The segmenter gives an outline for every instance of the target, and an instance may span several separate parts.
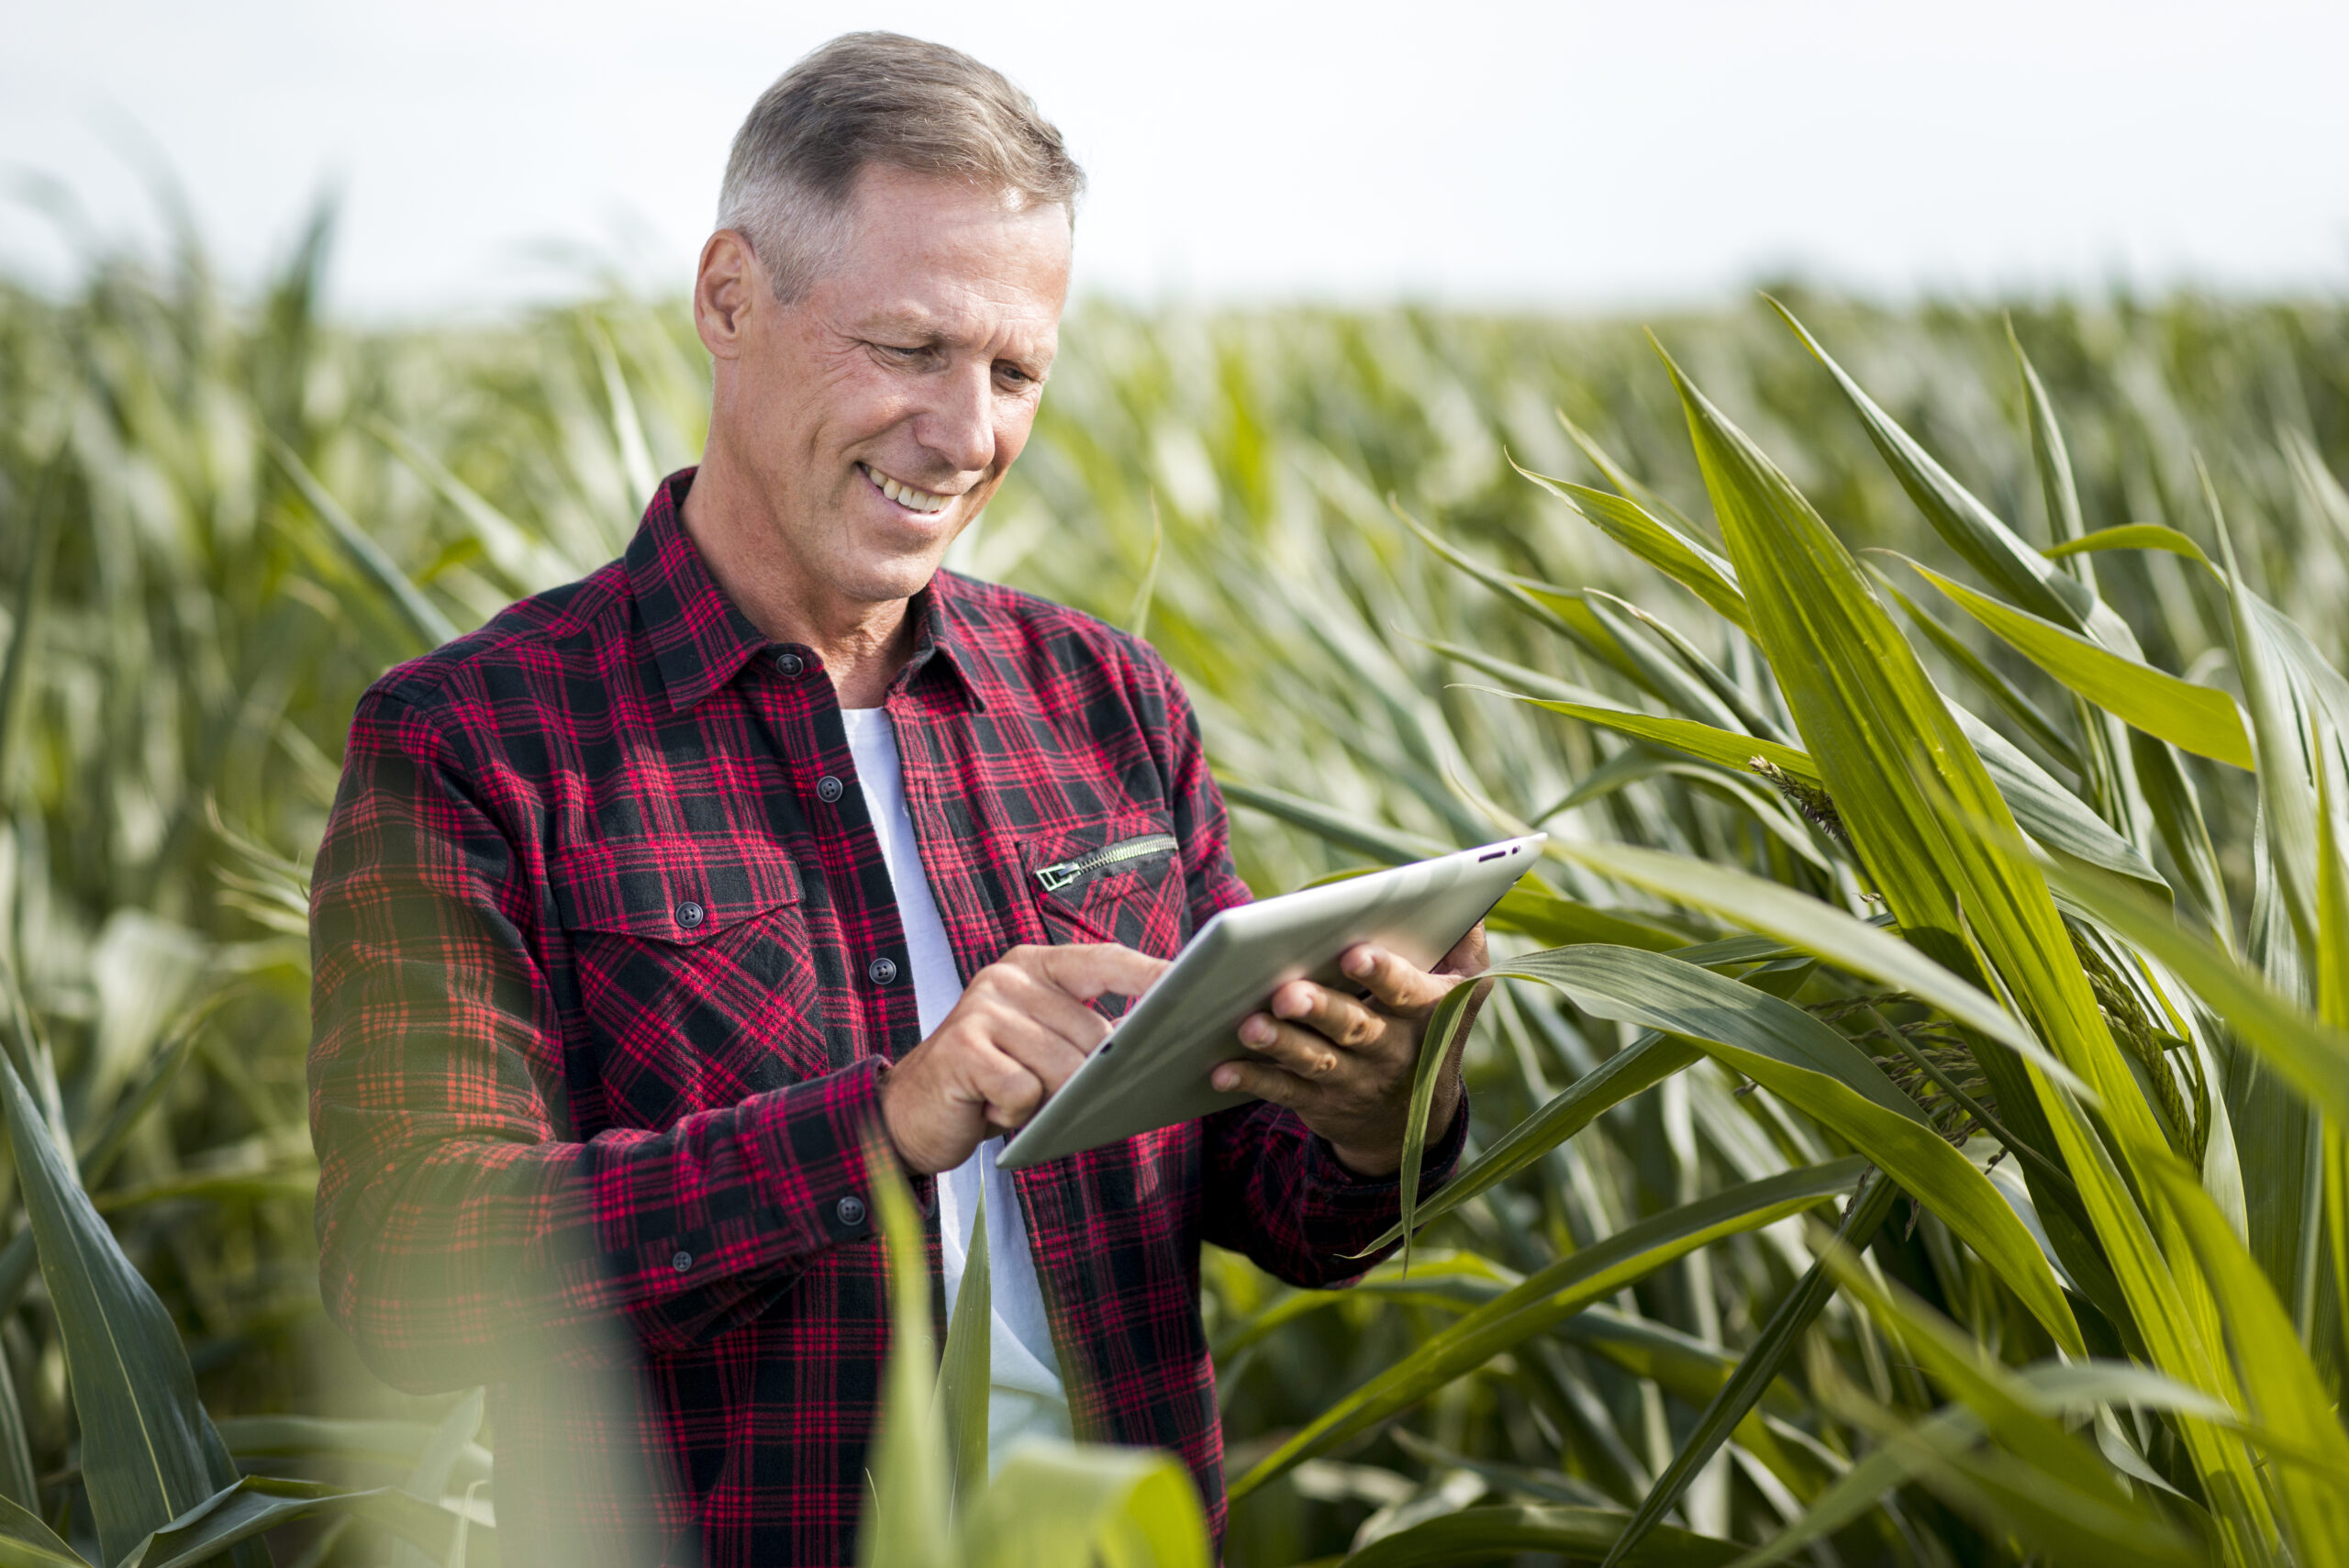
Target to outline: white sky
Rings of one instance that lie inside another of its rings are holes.
[[[581,270],[550,261],[551,241],[658,286],[682,286],[705,231],[731,130],[761,88],[806,50],[851,27],[888,27],[963,46],[1025,84],[1069,136],[1094,183],[1079,228],[1079,286],[1137,297],[1380,299],[1599,306],[1709,298],[1785,269],[1881,291],[2032,289],[2192,281],[2234,289],[2349,286],[2349,4],[2342,0],[1979,0],[1932,6],[1892,0],[1653,0],[1308,5],[1220,0],[1128,6],[1030,0],[620,5],[612,0],[409,0],[395,6],[262,0],[0,0],[0,268],[52,282],[69,275],[72,250],[20,195],[27,172],[61,181],[107,235],[154,230],[136,161],[160,157],[175,172],[218,256],[245,273],[282,252],[322,184],[345,195],[332,297],[371,316],[506,302],[576,289]]]

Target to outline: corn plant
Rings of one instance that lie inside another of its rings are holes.
[[[1207,1568],[1210,1551],[1200,1501],[1187,1471],[1171,1454],[1027,1439],[994,1466],[988,1451],[991,1299],[985,1211],[983,1195],[941,1360],[934,1355],[920,1211],[876,1136],[869,1162],[890,1260],[893,1329],[881,1423],[871,1464],[873,1496],[860,1531],[859,1562],[869,1568],[1023,1568],[1038,1563],[1098,1563],[1103,1568]]]
[[[2207,475],[2209,550],[2166,524],[2085,530],[2060,430],[2032,366],[2016,351],[2042,485],[2065,536],[2044,553],[2030,547],[1801,335],[1941,544],[1998,592],[1983,592],[1899,555],[1855,556],[1779,469],[1666,358],[1725,554],[1682,512],[1591,445],[1605,488],[1528,476],[1717,617],[1715,651],[1621,599],[1494,570],[1422,528],[1425,544],[1610,677],[1611,695],[1458,647],[1443,651],[1513,700],[1626,742],[1551,814],[1664,773],[1707,787],[1702,853],[1630,846],[1553,826],[1561,884],[1631,891],[1679,938],[1580,940],[1503,961],[1497,973],[1563,995],[1579,1018],[1642,1031],[1499,1137],[1397,1232],[1542,1169],[1599,1114],[1701,1061],[1804,1118],[1821,1155],[1647,1217],[1520,1274],[1481,1259],[1452,1321],[1301,1426],[1233,1484],[1238,1498],[1551,1335],[1600,1301],[1720,1241],[1849,1195],[1740,1358],[1720,1358],[1695,1419],[1625,1513],[1570,1506],[1466,1508],[1373,1536],[1349,1562],[1441,1562],[1509,1546],[1622,1561],[1740,1558],[1718,1535],[1661,1541],[1654,1532],[1718,1456],[1739,1453],[1785,1523],[1753,1562],[1827,1541],[1855,1551],[1883,1495],[1913,1481],[2001,1552],[2090,1562],[2124,1549],[2167,1562],[2333,1561],[2349,1549],[2349,1438],[2341,1430],[2340,1112],[2349,1106],[2349,1036],[2339,1032],[2343,877],[2335,815],[2348,688],[2304,632],[2246,585]],[[2158,668],[2098,586],[2091,558],[2133,549],[2189,560],[2226,612],[2242,698]],[[1824,1357],[1809,1368],[1807,1398],[1827,1422],[1877,1443],[1868,1454],[1792,1450],[1801,1431],[1753,1424],[1838,1290],[1916,1362],[1918,1374],[1865,1388]],[[2248,922],[2235,923],[2201,799],[2234,786],[2254,791],[2261,823]],[[2060,702],[2024,690],[1916,604],[1894,574],[1928,584],[2045,677]],[[1934,1230],[1909,1288],[1862,1263],[1904,1195]],[[1495,923],[1540,940],[1590,917],[1549,887],[1503,904]],[[1562,1463],[1487,1476],[1506,1491],[1572,1490],[1572,1441]],[[1937,1546],[1895,1519],[1878,1545],[1932,1561]],[[1965,706],[2015,720],[2070,784]],[[1895,618],[1896,606],[1949,667],[1940,683]],[[1315,828],[1323,814],[1262,794],[1254,802]],[[2286,1161],[2245,1155],[2245,1135],[2290,1140]],[[1530,825],[1460,785],[1497,828]],[[1375,828],[1356,823],[1341,841],[1370,849]],[[1412,1291],[1407,1262],[1380,1288]]]

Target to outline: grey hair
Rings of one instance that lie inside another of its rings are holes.
[[[996,71],[959,50],[890,32],[867,31],[842,35],[808,54],[780,77],[755,103],[733,141],[720,193],[717,224],[741,232],[768,272],[778,299],[795,299],[814,282],[841,246],[857,176],[870,163],[958,180],[1003,195],[1019,206],[1057,204],[1073,213],[1085,179],[1055,127],[1043,118],[1030,97]]]

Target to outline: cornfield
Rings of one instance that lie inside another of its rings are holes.
[[[1226,1555],[1240,1566],[1526,1562],[2349,1562],[2349,698],[2339,612],[2349,580],[2349,307],[2178,297],[1893,310],[1789,287],[1739,311],[1639,323],[1424,313],[1073,311],[1033,444],[954,562],[1146,632],[1193,691],[1259,893],[1540,827],[1549,856],[1494,915],[1499,987],[1469,1047],[1474,1136],[1459,1172],[1416,1201],[1410,1246],[1345,1293],[1293,1292],[1222,1253],[1206,1270],[1235,1502]],[[618,552],[656,479],[698,452],[708,379],[682,307],[611,296],[487,328],[354,329],[320,316],[326,219],[252,298],[211,276],[200,247],[98,258],[71,299],[0,285],[0,1009],[8,1213],[0,1256],[0,1560],[115,1564],[295,1562],[494,1561],[493,1433],[475,1392],[423,1401],[373,1383],[320,1313],[309,1217],[306,877],[356,695],[384,667]],[[941,1362],[909,1281],[865,1551],[873,1562],[1203,1562],[1196,1514],[1163,1463],[1083,1449],[1017,1454],[990,1488],[970,1441],[985,1340],[949,1328]]]

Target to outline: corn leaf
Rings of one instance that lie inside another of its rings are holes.
[[[2162,551],[2188,559],[2217,571],[2201,548],[2184,533],[2165,525],[2136,523],[2108,528],[2068,539],[2042,550],[2043,556],[2054,561],[2109,550],[2144,550]]]
[[[1972,1338],[1894,1282],[1878,1283],[1861,1263],[1856,1251],[1830,1238],[1819,1247],[1820,1260],[1845,1290],[1900,1340],[1929,1374],[1979,1418],[1982,1428],[2022,1462],[2021,1466],[1996,1465],[1988,1475],[1973,1475],[1977,1500],[1985,1489],[2006,1492],[2018,1485],[2035,1501],[2054,1491],[2070,1514],[2092,1517],[2099,1538],[2112,1542],[2131,1540],[2160,1561],[2199,1561],[2198,1544],[2178,1534],[2161,1515],[2124,1492],[2094,1449],[2066,1430],[2043,1396],[1999,1364]],[[2016,1517],[2010,1494],[1991,1513],[1999,1522],[2020,1527],[2051,1548],[2067,1530],[2030,1509]]]
[[[1595,1306],[1559,1327],[1560,1337],[1641,1377],[1652,1379],[1691,1407],[1702,1408],[1740,1364],[1739,1356],[1666,1323],[1602,1306]],[[1795,1418],[1804,1413],[1804,1401],[1785,1383],[1771,1385],[1757,1407],[1777,1416]]]
[[[2166,1568],[2199,1568],[2210,1561],[2201,1544],[2133,1503],[2115,1501],[2109,1491],[2087,1492],[1998,1449],[1975,1447],[1968,1429],[1952,1425],[1904,1428],[1893,1415],[1855,1397],[1847,1405],[1847,1414],[1876,1430],[1887,1445],[1899,1451],[1901,1466],[1988,1533],[2016,1537],[2030,1550],[2064,1562],[2090,1563],[2121,1561]]]
[[[84,1559],[75,1552],[36,1515],[13,1499],[0,1498],[0,1560],[13,1568],[91,1568]]]
[[[2233,935],[2225,882],[2198,794],[2174,747],[2133,728],[2126,732],[2133,773],[2155,829],[2183,878],[2182,893],[2206,929],[2224,945],[2232,947]]]
[[[39,1507],[40,1486],[13,1373],[8,1370],[6,1350],[0,1348],[0,1500],[28,1507]]]
[[[1403,1233],[1403,1267],[1408,1269],[1426,1142],[1431,1132],[1440,1131],[1430,1127],[1434,1095],[1453,1051],[1473,1021],[1476,1002],[1489,988],[1491,982],[1481,980],[1458,984],[1438,1003],[1427,1022],[1414,1070],[1398,1173],[1398,1224]]]
[[[1637,669],[1642,685],[1658,695],[1665,706],[1676,713],[1729,731],[1744,728],[1738,716],[1709,682],[1694,671],[1657,622],[1622,600],[1596,589],[1586,589],[1581,595],[1582,606],[1617,650]]]
[[[1671,1462],[1657,1477],[1608,1553],[1602,1568],[1616,1568],[1631,1560],[1732,1432],[1744,1433],[1758,1404],[1831,1296],[1832,1284],[1821,1266],[1814,1261],[1794,1288],[1777,1303],[1752,1347],[1705,1407]],[[1868,1178],[1846,1209],[1837,1235],[1854,1248],[1869,1245],[1891,1212],[1900,1189],[1878,1173]]]
[[[15,1163],[44,1280],[57,1312],[83,1442],[83,1472],[104,1558],[117,1563],[146,1536],[197,1506],[236,1477],[198,1399],[193,1373],[175,1326],[153,1290],[123,1254],[39,1116],[13,1064],[0,1058],[0,1089]]]
[[[1422,639],[1420,645],[1450,661],[1463,664],[1508,683],[1511,687],[1553,700],[1585,703],[1610,710],[1622,706],[1616,699],[1571,681],[1469,647],[1435,639]]]
[[[2283,907],[2301,951],[2312,951],[2315,939],[2314,873],[2317,851],[2314,775],[2305,745],[2323,709],[2307,666],[2323,667],[2311,650],[2304,658],[2290,645],[2299,629],[2282,630],[2242,582],[2228,526],[2204,473],[2204,484],[2226,570],[2236,662],[2259,754],[2258,783],[2271,868]]]
[[[1323,1411],[1231,1485],[1235,1500],[1297,1465],[1419,1402],[1434,1390],[1583,1308],[1720,1237],[1761,1228],[1847,1190],[1865,1167],[1865,1161],[1847,1159],[1803,1168],[1718,1193],[1637,1222],[1527,1278],[1522,1284],[1417,1345],[1409,1353]]]
[[[1586,942],[1603,942],[1653,951],[1670,951],[1688,946],[1689,938],[1660,922],[1619,911],[1603,910],[1523,882],[1509,890],[1485,919],[1488,929],[1527,936],[1545,946],[1562,946]]]
[[[228,1452],[236,1460],[328,1458],[391,1465],[411,1472],[441,1428],[427,1422],[295,1416],[227,1417],[216,1424]],[[477,1440],[465,1445],[453,1457],[445,1473],[452,1490],[489,1477],[492,1456]]]
[[[1936,648],[1998,705],[2041,749],[2085,778],[2089,767],[2072,742],[2029,696],[1934,617],[1926,612],[1881,573],[1871,572],[1876,583]]]
[[[1767,1543],[1738,1558],[1731,1568],[1767,1568],[1836,1533],[1865,1516],[1885,1494],[1914,1478],[1920,1466],[1913,1461],[1920,1449],[1931,1451],[1976,1441],[1981,1432],[1980,1418],[1962,1407],[1950,1407],[1910,1428],[1901,1443],[1882,1443],[1862,1457],[1809,1505],[1803,1514]]]
[[[1956,481],[1869,397],[1784,306],[1767,301],[1826,369],[1863,424],[1881,457],[1938,535],[1970,564],[2035,614],[2069,624],[2109,642],[2105,622],[2116,626],[2126,638],[2126,626],[2086,589],[2043,559]],[[1733,539],[1730,554],[1750,595],[1754,590]]]
[[[1219,789],[1230,803],[1252,808],[1314,833],[1330,841],[1390,864],[1401,864],[1450,852],[1454,846],[1381,824],[1368,822],[1286,792],[1226,779],[1218,779]]]
[[[1341,1568],[1448,1568],[1523,1553],[1547,1553],[1573,1561],[1588,1559],[1604,1551],[1620,1531],[1624,1516],[1609,1509],[1521,1504],[1469,1508],[1442,1516],[1385,1537],[1343,1558]],[[1638,1568],[1709,1568],[1730,1562],[1740,1554],[1737,1544],[1667,1526],[1660,1529],[1624,1562]]]
[[[2024,386],[2030,442],[2051,529],[2056,539],[2068,543],[2079,539],[2086,530],[2067,447],[2043,384],[2009,321],[2006,333]],[[2093,588],[2093,575],[2083,578]]]
[[[2250,771],[2254,765],[2249,738],[2232,695],[2188,682],[2104,647],[2078,634],[1973,591],[1913,561],[1911,566],[1976,619],[2062,684],[2099,707],[2136,728],[2194,753]]]
[[[1692,538],[1702,532],[1696,521],[1666,496],[1640,482],[1560,408],[1553,408],[1553,415],[1569,438],[1602,476],[1620,495],[1635,499],[1675,527],[1684,537]]]
[[[1573,590],[1497,571],[1475,560],[1397,507],[1396,514],[1432,552],[1464,574],[1494,590],[1545,628],[1565,638],[1570,643],[1609,666],[1640,689],[1654,695],[1640,664],[1627,656]]]
[[[340,552],[395,607],[416,640],[428,650],[455,639],[459,629],[354,520],[289,446],[273,435],[268,438],[269,448],[297,489],[323,522]]]
[[[2243,1433],[2275,1454],[2328,1477],[2333,1485],[2349,1492],[2349,1474],[2332,1467],[2320,1455],[2288,1442],[2272,1430],[2247,1419],[2243,1413],[2202,1390],[2191,1387],[2142,1364],[2104,1360],[2070,1362],[2043,1362],[2012,1371],[2013,1381],[2043,1414],[2070,1418],[2091,1416],[2106,1407],[2186,1413]]]
[[[1221,1366],[1285,1327],[1320,1309],[1352,1300],[1375,1300],[1458,1313],[1480,1306],[1521,1282],[1522,1275],[1476,1253],[1450,1250],[1419,1253],[1406,1274],[1399,1259],[1388,1259],[1343,1289],[1292,1291],[1242,1322],[1230,1326],[1211,1346],[1211,1357]]]
[[[476,1387],[462,1397],[451,1408],[428,1441],[400,1490],[429,1504],[439,1504],[450,1489],[452,1471],[473,1443],[484,1420],[486,1390]],[[395,1546],[390,1558],[391,1568],[432,1568],[446,1558],[445,1551],[429,1554],[404,1541]]]
[[[1687,382],[1667,357],[1717,515],[1787,705],[1859,852],[1909,938],[1945,967],[1978,975],[2076,1074],[2088,1083],[2124,1149],[2154,1149],[2162,1136],[2127,1062],[2113,1040],[2050,895],[1987,771],[1869,588],[1858,564],[1778,469]],[[2220,1390],[2226,1377],[2212,1352],[2216,1308],[2198,1272],[2155,1243],[2128,1184],[2113,1166],[2073,1095],[2027,1062],[1993,1051],[1978,1059],[2015,1133],[2071,1170],[2088,1217],[2155,1364],[2195,1385]],[[2243,1516],[2227,1521],[2232,1550],[2246,1554],[2271,1522],[2239,1442],[2188,1419],[2180,1426],[2198,1472],[2243,1503]],[[2086,593],[1989,518],[1949,503],[1936,519],[2053,596],[2054,581]],[[1916,497],[1935,482],[1910,461],[1912,443],[1872,424],[1878,447]],[[2056,1210],[2036,1173],[2028,1173],[2040,1213],[2061,1249]],[[2090,613],[2079,620],[2109,647],[2117,645]]]
[[[1614,1054],[1551,1099],[1466,1164],[1426,1204],[1418,1207],[1414,1223],[1422,1226],[1531,1167],[1547,1152],[1578,1133],[1600,1114],[1694,1063],[1702,1053],[1684,1044],[1653,1032]],[[1364,1250],[1365,1254],[1382,1250],[1401,1238],[1405,1231],[1398,1222]]]
[[[1832,1129],[1937,1215],[1990,1266],[2055,1340],[2073,1354],[2087,1353],[2076,1320],[2045,1257],[2012,1209],[1976,1168],[1932,1127],[1915,1102],[1900,1092],[1869,1057],[1841,1034],[1788,1003],[1665,955],[1594,946],[1529,956],[1498,972],[1541,980],[1565,992],[1585,1011],[1681,1036]]]
[[[466,1553],[465,1568],[495,1568],[498,1561],[496,1534],[491,1527],[399,1487],[351,1492],[330,1485],[250,1475],[220,1491],[139,1543],[116,1568],[191,1568],[215,1560],[228,1549],[297,1520],[353,1514],[390,1531],[403,1549],[419,1551],[434,1564],[451,1562],[452,1551],[461,1541]]]
[[[2167,885],[2142,854],[2021,752],[1965,710],[1952,706],[1950,711],[1964,732],[1977,743],[1977,753],[2019,825],[2043,845],[2165,890]],[[1818,787],[1825,781],[1809,754],[1777,742],[1688,720],[1632,713],[1592,705],[1548,700],[1490,688],[1471,688],[1488,691],[1622,733],[1743,773],[1757,756],[1798,782]]]
[[[2299,1563],[2308,1568],[2334,1568],[2349,1560],[2349,1490],[2339,1478],[2349,1475],[2349,1445],[2322,1380],[2266,1277],[2187,1168],[2175,1161],[2147,1162],[2218,1298],[2252,1416],[2297,1450],[2313,1455],[2331,1475],[2314,1473],[2303,1464],[2279,1464],[2268,1469]]]
[[[1660,851],[1598,841],[1560,841],[1552,851],[1609,878],[1716,916],[1927,1003],[2042,1067],[2084,1094],[2087,1088],[1986,993],[1885,929],[1787,887],[1731,868]]]
[[[928,1261],[923,1223],[882,1135],[876,1129],[866,1136],[865,1166],[888,1260],[892,1330],[883,1379],[883,1399],[869,1460],[871,1497],[857,1532],[860,1568],[957,1568],[959,1554],[949,1527],[952,1485],[945,1436],[937,1409]]]
[[[22,725],[18,717],[30,674],[37,632],[47,598],[55,553],[54,545],[65,524],[65,507],[50,504],[55,483],[66,462],[69,446],[61,440],[43,470],[28,503],[28,515],[17,524],[28,542],[24,568],[13,586],[6,658],[0,661],[0,795],[12,788]]]
[[[1861,1262],[1857,1252],[1830,1237],[1814,1237],[1814,1252],[1844,1293],[1855,1299],[1902,1341],[1924,1371],[1950,1395],[1976,1412],[1988,1433],[2032,1466],[2069,1486],[2124,1507],[2130,1501],[2094,1450],[2039,1410],[1980,1344],[1893,1281],[1880,1284]]]
[[[1975,949],[2009,972],[1999,983],[2018,993],[2036,1035],[2118,1116],[2153,1123],[2099,1014],[2043,879],[2022,851],[2012,814],[1956,720],[1871,592],[1857,562],[1770,461],[1680,375],[1668,358],[1709,488],[1789,707],[1860,853],[1909,940],[1943,967],[1966,976],[1976,968]],[[2051,1134],[2018,1063],[1993,1051],[1982,1062],[2012,1121],[2036,1146]],[[1969,914],[1980,942],[1965,934]]]
[[[1745,603],[1729,563],[1706,547],[1685,536],[1625,497],[1536,473],[1512,462],[1519,473],[1564,502],[1629,550],[1687,587],[1712,609],[1742,630],[1751,631]]]
[[[1951,703],[1950,711],[2021,828],[2043,849],[2067,855],[2137,881],[2166,897],[2172,890],[2152,863],[2130,842],[2018,748],[1962,706]]]
[[[1746,773],[1753,759],[1760,757],[1800,782],[1816,784],[1820,778],[1809,756],[1796,749],[1754,736],[1685,719],[1660,717],[1585,704],[1543,699],[1493,688],[1468,688],[1507,697],[1672,749],[1726,768]]]
[[[938,1375],[937,1395],[951,1469],[954,1512],[957,1518],[965,1518],[987,1483],[993,1314],[989,1256],[989,1229],[985,1186],[982,1183],[964,1266],[950,1319],[946,1342]]]
[[[608,332],[602,322],[590,316],[587,320],[587,335],[595,350],[609,406],[613,437],[630,496],[640,500],[649,497],[659,483],[659,472],[652,462],[636,406]]]
[[[1013,1449],[996,1480],[979,1502],[964,1536],[969,1568],[1041,1568],[1048,1564],[1098,1563],[1103,1568],[1208,1568],[1210,1544],[1194,1479],[1183,1465],[1166,1452],[1070,1445],[1031,1439]]]
[[[364,416],[360,422],[438,492],[464,520],[487,558],[519,593],[540,591],[577,574],[580,565],[529,534],[466,484],[410,434],[378,416]]]
[[[2090,873],[2056,868],[2049,871],[2049,880],[2067,896],[2176,974],[2226,1020],[2231,1030],[2313,1104],[2336,1119],[2349,1119],[2349,1033],[2300,1011],[2232,958],[2200,936],[2178,927],[2167,913],[2125,886]]]

